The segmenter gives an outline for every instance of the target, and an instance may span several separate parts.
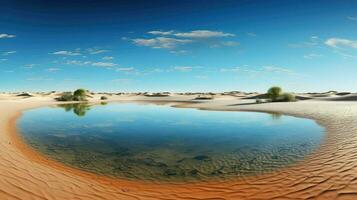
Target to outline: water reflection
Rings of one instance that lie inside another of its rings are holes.
[[[88,104],[61,104],[56,109],[50,108],[41,108],[25,112],[18,124],[26,142],[39,151],[53,159],[72,166],[91,172],[117,177],[123,177],[131,179],[154,180],[173,180],[177,181],[194,180],[205,180],[211,178],[227,178],[265,173],[294,163],[302,159],[319,145],[322,135],[322,130],[317,124],[310,120],[297,118],[276,113],[231,112],[207,111],[192,109],[180,109],[167,106],[145,105],[122,103],[120,104],[109,104],[105,106]]]
[[[89,111],[91,106],[88,104],[78,103],[80,104],[62,104],[58,105],[58,107],[63,108],[66,112],[73,111],[73,113],[80,117],[82,117],[86,115],[87,111]]]
[[[278,120],[281,119],[282,115],[281,113],[273,112],[272,113],[268,113],[270,114],[272,119],[274,120]]]

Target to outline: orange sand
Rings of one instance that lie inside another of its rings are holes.
[[[16,130],[16,120],[21,114],[22,110],[54,104],[55,102],[46,100],[34,99],[32,100],[22,100],[0,101],[0,108],[0,199],[98,199],[102,200],[125,199],[218,199],[357,199],[357,103],[351,102],[333,102],[307,101],[295,103],[281,103],[246,105],[236,105],[240,100],[224,99],[210,101],[206,103],[177,105],[181,107],[196,107],[202,109],[227,110],[242,110],[276,112],[314,119],[327,129],[325,139],[319,149],[303,161],[294,166],[275,172],[255,177],[234,180],[179,184],[123,180],[100,176],[78,170],[48,159],[24,144]]]

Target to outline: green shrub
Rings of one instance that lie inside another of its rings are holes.
[[[99,99],[103,100],[107,100],[109,98],[105,96],[101,96],[101,98]]]
[[[290,93],[284,93],[281,98],[283,100],[281,101],[288,102],[292,102],[296,101],[295,95]]]
[[[70,92],[66,92],[62,93],[62,95],[58,98],[56,99],[59,101],[84,101],[88,100],[86,98],[87,94],[86,96],[86,90],[82,89],[79,89],[74,92],[75,93]]]
[[[74,95],[74,101],[86,101],[86,92],[87,94],[86,90],[82,89],[78,89],[74,92],[73,97]]]
[[[282,90],[280,87],[273,86],[275,87],[271,87],[267,92],[269,98],[273,101],[277,101],[280,96],[281,96]]]
[[[63,92],[65,93],[61,93],[63,94],[58,98],[56,99],[59,101],[73,101],[73,97],[72,92]]]
[[[257,97],[256,102],[257,104],[262,103],[264,102],[260,99],[258,98]]]
[[[74,92],[74,96],[85,96],[86,94],[86,90],[82,89],[78,89]]]

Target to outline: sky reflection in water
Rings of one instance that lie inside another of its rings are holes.
[[[302,159],[318,146],[323,136],[323,128],[311,120],[282,115],[248,112],[228,112],[173,108],[168,106],[146,105],[131,103],[112,103],[114,104],[92,106],[81,104],[41,108],[25,112],[22,118],[18,121],[18,125],[27,143],[37,150],[54,159],[71,166],[95,173],[124,178],[148,180],[169,181],[204,180],[212,178],[232,178],[240,176],[255,175],[274,170],[294,163]]]

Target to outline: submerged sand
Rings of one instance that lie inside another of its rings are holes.
[[[249,199],[357,199],[357,102],[353,101],[329,100],[310,100],[291,103],[279,103],[251,104],[254,100],[244,100],[231,96],[222,96],[213,100],[193,102],[191,95],[182,95],[167,97],[148,97],[137,95],[114,97],[110,100],[137,100],[147,102],[172,102],[172,106],[183,107],[188,107],[211,110],[275,112],[313,119],[326,129],[326,135],[319,149],[310,155],[303,161],[293,166],[271,173],[259,176],[232,180],[191,183],[161,183],[115,179],[96,175],[71,168],[46,158],[23,143],[16,129],[16,120],[23,110],[49,105],[57,104],[51,96],[38,96],[27,98],[14,97],[10,96],[1,96],[0,105],[0,199],[111,199]]]

